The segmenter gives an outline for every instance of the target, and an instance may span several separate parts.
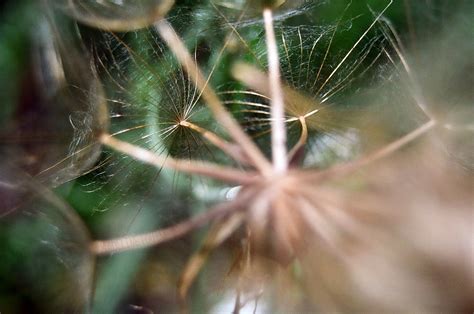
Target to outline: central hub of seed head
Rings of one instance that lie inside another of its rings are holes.
[[[298,208],[299,200],[302,196],[298,192],[298,187],[301,183],[293,172],[289,171],[282,174],[276,174],[270,178],[264,178],[246,186],[244,186],[240,192],[244,197],[245,193],[250,193],[251,197],[245,205],[247,223],[251,231],[251,238],[254,246],[258,251],[284,265],[288,264],[295,256],[300,249],[302,241],[306,228]]]

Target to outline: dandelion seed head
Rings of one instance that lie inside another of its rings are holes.
[[[328,26],[291,25],[291,17],[302,12],[305,22],[312,18],[298,0],[274,13],[265,8],[266,33],[262,32],[261,10],[245,12],[246,1],[189,5],[187,16],[196,28],[186,31],[187,20],[176,33],[173,26],[181,20],[179,13],[164,22],[159,14],[152,29],[131,30],[151,23],[146,14],[137,14],[146,24],[138,24],[132,2],[114,1],[106,5],[131,11],[112,17],[97,11],[102,1],[85,2],[91,10],[84,18],[75,1],[70,1],[68,13],[84,23],[101,28],[97,35],[100,43],[92,47],[110,108],[111,123],[109,130],[95,133],[93,113],[79,111],[67,116],[76,138],[69,145],[70,155],[91,138],[97,137],[104,150],[100,162],[89,170],[95,183],[86,183],[88,190],[101,193],[94,213],[108,215],[105,236],[126,234],[116,239],[91,241],[78,230],[79,240],[72,236],[71,240],[89,246],[83,251],[100,255],[161,244],[182,237],[206,224],[211,224],[200,249],[184,264],[177,295],[184,299],[201,270],[214,274],[220,272],[206,263],[215,247],[222,247],[215,258],[221,266],[230,260],[229,281],[218,279],[222,285],[230,284],[235,292],[234,312],[238,312],[253,301],[285,311],[317,310],[322,312],[376,309],[381,311],[457,309],[458,304],[469,304],[469,298],[451,286],[451,278],[464,279],[470,271],[466,255],[471,247],[465,222],[470,211],[464,189],[467,185],[454,169],[438,163],[432,156],[441,156],[436,148],[418,151],[422,135],[428,136],[441,126],[442,117],[434,119],[420,89],[403,86],[403,79],[409,78],[416,82],[398,39],[381,16],[392,5],[389,0],[381,12],[370,12],[371,19],[357,37],[346,36],[357,30],[358,16],[346,16],[352,5],[347,5],[339,18]],[[60,249],[56,259],[62,265],[68,265],[67,252],[53,240],[41,239],[48,247]],[[276,133],[289,139],[285,148],[271,138]],[[60,236],[64,228],[54,222],[49,235]],[[167,247],[161,246],[152,253],[166,259]],[[224,81],[226,89],[217,94],[211,86]],[[453,121],[444,122],[445,130],[453,132]],[[141,234],[137,226],[157,230]],[[188,257],[191,239],[183,240]],[[437,172],[448,172],[453,178],[438,177]],[[237,257],[230,258],[229,247],[236,248]],[[212,27],[203,19],[216,18]],[[175,282],[169,271],[165,282]],[[131,306],[135,309],[149,309],[146,305]],[[38,217],[48,220],[49,214],[39,213]],[[108,30],[125,30],[129,33],[115,33]],[[277,105],[284,116],[274,113]],[[223,21],[227,27],[214,28]],[[229,66],[229,60],[241,61]]]

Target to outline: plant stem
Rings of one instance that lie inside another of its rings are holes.
[[[236,161],[243,164],[249,164],[245,157],[240,150],[240,147],[223,139],[216,134],[193,123],[188,121],[182,121],[179,123],[183,126],[193,130],[201,134],[202,138],[203,137],[215,146],[219,148],[229,156],[233,158]]]
[[[272,147],[272,152],[273,168],[275,172],[280,174],[286,172],[288,165],[288,160],[286,148],[286,131],[284,117],[284,98],[281,83],[281,78],[279,64],[279,59],[277,45],[273,25],[272,9],[266,7],[263,12],[265,28],[269,69],[269,73],[268,78],[270,91],[271,105],[271,109]]]
[[[292,160],[293,158],[304,145],[306,144],[308,136],[308,131],[306,122],[305,117],[299,117],[299,119],[301,126],[301,133],[300,137],[298,141],[295,145],[290,151],[288,155],[289,155],[289,160]]]
[[[326,170],[306,173],[306,177],[309,179],[321,179],[331,177],[339,177],[350,173],[364,166],[372,163],[389,155],[416,139],[430,130],[437,124],[435,120],[430,120],[404,136],[366,156],[345,164],[335,166]]]
[[[162,167],[174,169],[189,174],[197,174],[231,183],[248,184],[254,181],[256,174],[252,172],[246,172],[226,167],[218,166],[213,164],[202,162],[197,162],[189,160],[177,160],[167,156],[161,156],[143,148],[115,138],[107,134],[103,134],[100,138],[100,141],[105,145],[115,150],[123,153],[136,159],[160,168]]]
[[[223,203],[205,212],[190,219],[167,228],[161,229],[147,233],[136,235],[126,236],[109,240],[100,240],[92,242],[90,249],[93,253],[98,255],[112,253],[153,246],[176,238],[182,236],[195,229],[218,217],[226,214],[237,208],[238,203]]]
[[[230,215],[229,217],[224,219],[213,226],[206,236],[206,237],[198,252],[192,255],[186,265],[184,270],[181,274],[178,286],[178,295],[183,300],[185,299],[190,288],[196,277],[213,250],[224,242],[242,223],[244,219],[244,215],[240,213],[238,214]]]

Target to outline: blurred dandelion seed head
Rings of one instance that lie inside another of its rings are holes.
[[[467,57],[473,46],[459,44],[459,38],[450,29],[439,42],[430,45],[427,53],[410,55],[383,15],[393,2],[387,1],[381,9],[334,1],[270,1],[276,5],[273,21],[281,75],[288,170],[263,172],[274,147],[271,136],[275,131],[271,109],[275,102],[269,83],[269,47],[259,3],[220,0],[172,5],[174,1],[45,1],[48,5],[85,25],[72,25],[51,14],[52,28],[40,27],[36,59],[45,98],[61,111],[62,120],[72,134],[60,155],[66,158],[40,169],[37,179],[54,187],[81,175],[79,198],[87,199],[85,216],[101,217],[89,227],[94,237],[118,239],[92,241],[81,220],[74,216],[74,211],[48,192],[29,202],[19,202],[26,190],[38,194],[35,185],[1,180],[0,194],[11,195],[0,215],[22,214],[38,223],[42,235],[37,240],[65,271],[47,279],[66,278],[67,284],[77,283],[81,288],[77,305],[60,304],[57,308],[92,308],[98,312],[117,309],[125,302],[130,310],[176,309],[175,292],[166,286],[179,280],[178,294],[183,298],[191,288],[193,304],[217,311],[228,307],[229,290],[234,298],[233,310],[281,311],[464,311],[472,308],[472,240],[469,223],[472,212],[472,159],[466,139],[473,133],[470,123],[472,96],[462,78],[472,63]],[[161,243],[147,261],[141,252],[101,257],[93,277],[93,255],[148,246]],[[200,249],[184,264],[193,246],[193,237],[179,238],[208,222],[212,223]],[[326,7],[335,8],[337,18],[315,23]],[[438,55],[450,56],[457,44],[451,64],[439,61]],[[123,297],[129,286],[139,287],[131,296]],[[191,286],[203,267],[199,283]],[[211,86],[219,86],[217,97]],[[234,121],[241,134],[231,128]]]

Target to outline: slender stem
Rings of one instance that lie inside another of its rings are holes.
[[[430,120],[411,132],[393,142],[374,152],[366,156],[351,162],[345,163],[347,164],[338,165],[323,171],[309,172],[307,174],[307,179],[320,179],[330,177],[337,177],[348,174],[358,169],[363,166],[370,164],[391,154],[412,141],[429,131],[437,124],[435,120]]]
[[[256,174],[251,172],[246,172],[226,167],[219,166],[204,162],[197,162],[190,160],[179,160],[159,155],[138,146],[117,139],[107,134],[105,134],[100,137],[101,142],[105,145],[110,147],[115,150],[123,153],[143,162],[159,167],[171,168],[189,174],[197,174],[231,183],[246,184],[253,182]]]
[[[240,226],[244,219],[244,215],[241,213],[236,213],[215,224],[208,233],[203,243],[200,248],[189,260],[186,265],[184,270],[181,274],[178,286],[178,293],[180,298],[184,300],[186,297],[188,291],[205,262],[213,250],[220,245]]]
[[[126,236],[109,240],[100,240],[92,242],[90,249],[94,253],[98,255],[112,253],[153,246],[180,237],[193,230],[200,227],[216,218],[224,215],[236,209],[238,204],[239,203],[226,203],[220,204],[204,213],[196,216],[190,219],[167,228],[157,230],[152,232],[136,235]]]
[[[234,159],[234,160],[243,164],[248,164],[248,161],[244,155],[241,151],[239,146],[229,142],[223,139],[216,134],[191,122],[187,121],[181,121],[180,124],[185,127],[187,127],[199,133],[212,144],[219,148],[228,155]]]
[[[289,153],[289,160],[291,161],[293,158],[298,152],[306,143],[308,136],[308,131],[306,122],[305,117],[302,116],[298,118],[300,122],[302,130],[301,133],[300,137],[298,141]]]
[[[280,173],[286,172],[288,165],[288,160],[286,148],[286,131],[284,117],[284,98],[281,83],[278,50],[273,25],[272,9],[266,7],[263,12],[265,28],[269,69],[269,82],[271,102],[272,152],[273,167],[275,172]]]
[[[155,23],[155,28],[168,46],[173,52],[198,89],[202,92],[202,96],[213,113],[217,121],[221,123],[228,131],[232,137],[242,148],[250,159],[261,173],[267,176],[271,174],[271,165],[260,150],[250,138],[242,129],[236,121],[225,108],[220,100],[214,91],[206,82],[203,75],[189,53],[187,49],[182,41],[175,32],[173,28],[164,20]]]

